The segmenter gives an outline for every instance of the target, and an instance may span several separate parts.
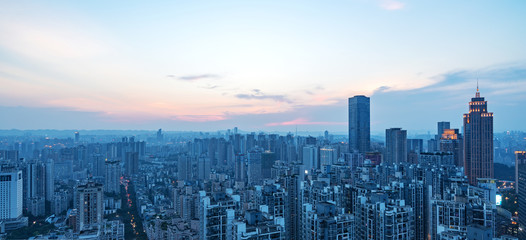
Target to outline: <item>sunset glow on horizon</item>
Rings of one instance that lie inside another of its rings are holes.
[[[526,6],[523,2],[464,1],[432,2],[384,0],[375,1],[353,0],[332,3],[293,1],[288,2],[274,1],[162,1],[155,4],[138,1],[123,2],[29,1],[2,1],[0,13],[0,111],[4,112],[0,121],[2,129],[19,128],[96,129],[151,129],[194,130],[201,128],[210,130],[238,126],[247,130],[288,130],[292,126],[308,126],[315,130],[346,131],[346,99],[360,93],[371,97],[372,131],[380,131],[394,124],[411,129],[422,130],[434,128],[421,120],[441,118],[459,126],[465,104],[474,93],[474,82],[479,79],[482,90],[496,115],[495,130],[524,129],[518,122],[525,114],[512,109],[525,103],[526,77],[526,30],[522,25],[526,20],[522,11]],[[29,125],[30,118],[41,118],[40,125]],[[506,110],[506,123],[498,116]],[[437,106],[448,113],[435,113]],[[407,114],[416,116],[408,120]],[[50,115],[42,118],[42,112]]]

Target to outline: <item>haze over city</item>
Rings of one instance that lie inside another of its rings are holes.
[[[211,131],[235,127],[248,131],[316,131],[326,130],[342,133],[347,131],[347,98],[359,94],[371,96],[371,132],[382,133],[386,128],[400,127],[417,132],[434,131],[436,121],[449,121],[458,128],[466,111],[466,100],[474,95],[478,79],[481,93],[491,102],[490,110],[495,112],[495,131],[526,130],[522,120],[525,116],[520,106],[526,105],[526,53],[525,2],[511,1],[505,4],[495,1],[445,1],[435,2],[382,0],[374,1],[356,0],[327,3],[310,1],[159,1],[154,4],[140,1],[115,2],[97,1],[1,1],[0,16],[0,125],[3,129],[158,129],[185,131]]]

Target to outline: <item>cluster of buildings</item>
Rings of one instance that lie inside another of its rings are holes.
[[[493,116],[477,89],[476,96],[471,101],[461,130],[450,127],[450,122],[438,122],[436,135],[429,139],[408,139],[407,131],[400,128],[386,129],[384,144],[370,140],[370,102],[368,97],[358,96],[349,99],[349,136],[339,138],[328,133],[319,137],[254,133],[241,133],[236,130],[213,134],[197,134],[167,138],[161,130],[145,141],[136,141],[134,137],[83,141],[77,132],[74,139],[45,139],[41,142],[19,142],[16,149],[0,151],[1,168],[0,183],[0,220],[5,231],[31,225],[27,217],[45,217],[57,227],[40,238],[123,239],[129,237],[156,239],[197,239],[201,240],[268,239],[434,239],[440,240],[481,239],[526,239],[521,227],[526,225],[526,152],[517,151],[515,188],[519,201],[518,215],[499,207],[499,181],[494,179],[493,158]],[[501,227],[500,219],[508,224],[506,228]]]
[[[136,143],[132,141],[125,141],[115,144],[110,143],[106,144],[95,143],[83,145],[79,141],[77,132],[75,140],[69,139],[53,139],[45,138],[40,141],[15,142],[16,149],[6,150],[0,150],[0,175],[2,180],[0,208],[1,216],[1,232],[4,233],[25,227],[30,229],[38,224],[36,220],[44,219],[47,224],[55,225],[55,230],[34,237],[42,239],[50,238],[59,238],[70,239],[74,238],[93,239],[124,239],[124,224],[118,220],[104,218],[105,215],[114,214],[121,208],[121,178],[123,174],[131,172],[135,174],[138,172],[138,155],[129,153],[144,147],[144,142]],[[129,163],[123,170],[119,160],[120,156]]]

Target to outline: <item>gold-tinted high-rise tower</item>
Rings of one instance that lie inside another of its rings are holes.
[[[464,125],[464,167],[465,173],[471,185],[477,185],[477,178],[493,178],[494,174],[493,167],[493,113],[488,112],[487,103],[484,98],[480,96],[478,85],[476,95],[469,104],[469,113],[465,114],[463,118]]]

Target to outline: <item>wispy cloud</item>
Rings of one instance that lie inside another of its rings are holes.
[[[220,86],[216,85],[208,85],[204,86],[201,86],[200,88],[212,90],[212,89],[216,89]]]
[[[266,124],[265,126],[282,126],[301,125],[345,125],[348,123],[344,122],[323,122],[309,121],[308,119],[302,118],[298,118],[290,121],[280,122],[275,122]]]
[[[406,4],[399,1],[393,0],[381,0],[380,3],[380,7],[387,10],[400,10],[404,8]]]
[[[314,95],[318,92],[325,90],[325,88],[323,86],[319,85],[315,86],[314,88],[306,90],[303,92],[309,95]]]
[[[481,90],[495,94],[517,93],[522,93],[524,89],[524,84],[526,84],[526,63],[516,63],[518,64],[504,65],[499,65],[481,69],[473,70],[461,70],[453,71],[436,76],[437,82],[433,84],[420,89],[425,92],[440,91],[453,91],[461,89],[470,88],[475,89],[477,81],[480,83]]]
[[[372,95],[375,95],[373,94],[384,92],[390,89],[390,87],[386,86],[383,86],[379,87],[374,90]]]
[[[456,70],[443,73],[430,78],[434,83],[421,87],[411,88],[413,89],[404,89],[398,90],[389,86],[381,86],[374,90],[372,95],[382,94],[388,92],[426,93],[433,92],[452,92],[462,91],[468,88],[475,90],[477,82],[478,80],[480,87],[480,89],[495,94],[500,93],[523,92],[523,87],[526,82],[526,63],[514,63],[516,64],[501,65],[497,65],[479,69],[468,69]]]
[[[171,75],[167,75],[168,78],[171,78],[184,81],[195,81],[207,79],[217,79],[221,77],[221,76],[214,74],[203,74],[199,75],[191,75],[181,76]]]
[[[173,117],[175,119],[173,120],[178,120],[192,122],[203,122],[218,121],[225,120],[228,118],[224,115],[182,115]]]
[[[264,94],[261,90],[257,89],[253,89],[251,94],[238,94],[234,96],[240,99],[245,99],[252,100],[250,99],[261,100],[272,100],[278,102],[292,103],[293,101],[288,98],[287,96],[283,95],[274,95]]]

